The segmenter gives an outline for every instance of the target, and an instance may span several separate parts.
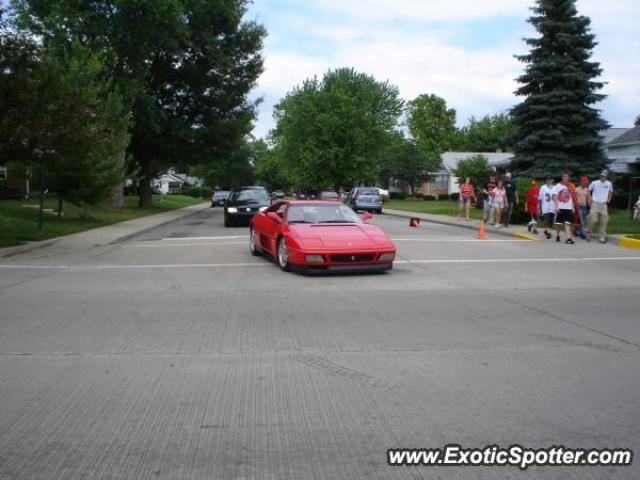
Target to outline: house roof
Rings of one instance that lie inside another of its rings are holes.
[[[632,129],[628,128],[622,128],[616,127],[614,128],[610,128],[600,131],[600,135],[602,138],[604,145],[608,145],[622,135]]]
[[[614,145],[626,144],[633,143],[640,143],[640,126],[636,126],[636,127],[629,129],[624,133],[616,138],[608,144],[609,146]]]
[[[513,153],[507,152],[459,152],[449,151],[442,154],[443,167],[450,172],[455,168],[460,160],[466,159],[475,155],[482,155],[486,157],[491,166],[498,166],[507,163],[513,159]]]
[[[172,182],[182,183],[186,183],[185,179],[184,179],[179,176],[175,174],[167,172],[159,177],[158,176],[158,180],[166,180]]]

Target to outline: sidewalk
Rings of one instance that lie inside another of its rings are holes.
[[[477,232],[479,228],[480,221],[471,219],[468,222],[463,219],[446,215],[442,215],[428,214],[401,210],[389,209],[383,209],[383,213],[386,214],[406,218],[419,218],[423,221],[430,223],[440,224],[468,229]],[[538,236],[528,233],[526,225],[512,225],[498,229],[491,225],[485,224],[485,231],[488,233],[537,241],[542,239],[542,236]]]
[[[32,242],[20,246],[0,248],[0,257],[11,257],[16,255],[50,247],[54,247],[59,250],[84,250],[118,243],[175,220],[192,215],[209,208],[209,202],[168,211],[135,219],[96,228],[73,234],[42,241]]]

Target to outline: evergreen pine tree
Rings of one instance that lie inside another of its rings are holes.
[[[589,27],[591,19],[579,15],[575,6],[576,0],[538,0],[532,10],[535,14],[528,20],[539,33],[539,37],[525,40],[531,48],[529,54],[515,57],[526,65],[525,73],[516,80],[522,85],[515,93],[526,98],[512,109],[513,120],[516,126],[514,170],[521,174],[538,177],[546,175],[557,175],[566,170],[579,174],[593,174],[607,165],[599,132],[608,126],[593,105],[605,97],[598,92],[604,84],[596,80],[602,71],[598,63],[590,61],[591,53],[596,43]]]

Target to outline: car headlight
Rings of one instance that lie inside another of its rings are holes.
[[[237,213],[237,211],[238,211],[236,207],[228,207],[227,210],[228,213]]]
[[[306,261],[310,263],[322,263],[323,261],[323,256],[321,255],[306,255],[305,258]]]
[[[268,207],[266,206],[264,207],[262,207],[258,210],[261,212],[262,212],[268,209]]]
[[[379,255],[378,260],[385,261],[389,260],[393,260],[395,257],[395,253],[393,252],[389,253],[383,253]]]

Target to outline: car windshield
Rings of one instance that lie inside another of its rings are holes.
[[[339,198],[338,194],[336,192],[328,191],[323,191],[325,192],[321,192],[321,198]]]
[[[248,189],[244,190],[237,190],[233,192],[230,198],[230,202],[247,201],[264,202],[268,202],[269,200],[268,196],[265,190],[259,189]]]
[[[294,204],[289,207],[287,217],[288,223],[361,223],[362,221],[358,215],[353,210],[347,206],[339,203],[323,204]]]
[[[378,190],[376,189],[363,189],[358,192],[360,195],[367,196],[378,196],[379,194]]]
[[[227,191],[219,191],[214,193],[214,196],[219,197],[225,197],[229,195],[229,192]]]

